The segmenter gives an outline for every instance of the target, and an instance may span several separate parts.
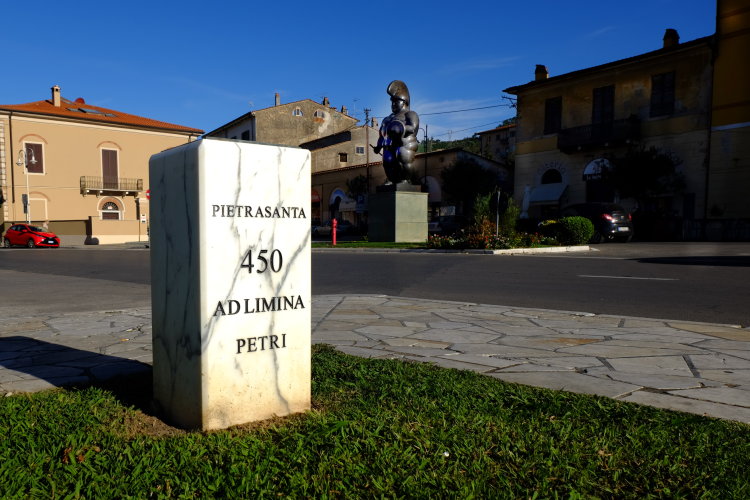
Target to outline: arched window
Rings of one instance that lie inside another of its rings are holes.
[[[325,114],[324,111],[320,110],[316,110],[314,114],[314,117],[319,118],[325,118]]]
[[[293,111],[293,116],[303,116],[303,113],[300,108],[295,108]]]
[[[117,205],[113,202],[107,202],[102,206],[102,210],[117,210],[119,209]]]
[[[545,184],[562,183],[562,176],[559,170],[553,169],[548,169],[542,176],[541,180],[541,184]]]

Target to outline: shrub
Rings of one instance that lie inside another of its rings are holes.
[[[556,226],[558,227],[556,237],[561,245],[580,245],[588,242],[593,235],[594,231],[594,227],[589,219],[582,217],[567,217],[559,220]]]
[[[557,238],[557,234],[560,227],[557,220],[547,220],[538,224],[537,231],[540,235],[552,238]]]
[[[515,234],[517,222],[521,212],[519,208],[515,203],[511,196],[508,201],[508,207],[505,213],[500,216],[499,225],[499,234],[509,238]]]

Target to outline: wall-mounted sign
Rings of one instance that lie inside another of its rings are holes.
[[[313,203],[320,202],[320,197],[316,190],[313,189],[311,195],[311,202]]]
[[[588,164],[584,170],[583,175],[583,180],[586,181],[598,180],[601,179],[601,173],[603,168],[609,168],[610,164],[608,160],[604,158],[595,159]]]

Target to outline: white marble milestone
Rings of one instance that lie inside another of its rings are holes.
[[[154,155],[150,161],[150,232],[152,285],[154,396],[170,421],[189,429],[217,429],[310,409],[311,385],[311,366],[310,155],[308,150],[242,141],[204,139]]]

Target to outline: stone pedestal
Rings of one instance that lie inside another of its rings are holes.
[[[378,192],[369,196],[369,240],[375,242],[426,242],[428,235],[427,211],[428,199],[428,193],[405,191],[391,191],[389,192]]]
[[[311,374],[310,358],[311,338],[310,197],[310,154],[307,150],[238,141],[204,139],[154,155],[150,161],[150,193],[154,396],[170,421],[183,428],[209,430],[303,411],[310,408]]]

